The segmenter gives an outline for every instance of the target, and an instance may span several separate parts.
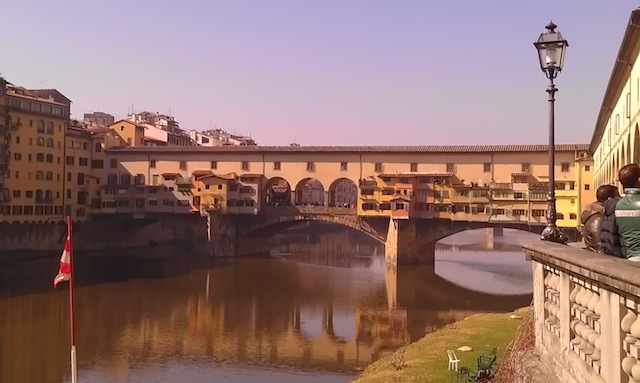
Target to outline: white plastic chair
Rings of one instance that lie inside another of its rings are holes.
[[[448,358],[449,359],[448,370],[452,370],[453,369],[456,371],[458,371],[460,361],[453,350],[447,350]]]

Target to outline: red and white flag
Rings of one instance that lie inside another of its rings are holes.
[[[71,276],[71,239],[70,226],[69,231],[66,241],[65,246],[60,259],[59,274],[53,279],[54,287],[56,287],[59,282],[65,281],[69,281]]]

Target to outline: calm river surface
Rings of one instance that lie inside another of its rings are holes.
[[[384,266],[384,248],[354,232],[323,225],[294,230],[275,237],[271,259],[246,259],[170,276],[172,266],[162,268],[153,278],[139,279],[123,278],[126,261],[95,271],[78,259],[77,273],[101,277],[98,284],[81,283],[76,289],[76,340],[78,352],[79,379],[82,383],[117,382],[311,382],[326,383],[351,381],[361,369],[387,353],[438,328],[477,312],[504,312],[530,304],[532,292],[530,266],[517,244],[523,240],[536,240],[537,236],[505,229],[504,236],[492,240],[485,230],[466,232],[445,239],[436,247],[436,268],[416,266],[395,269]],[[46,276],[46,281],[37,284],[39,292],[7,291],[7,283],[0,285],[0,323],[0,383],[57,383],[70,381],[69,355],[68,292],[66,286],[57,290],[50,288],[56,269],[50,270],[30,273],[29,278]]]

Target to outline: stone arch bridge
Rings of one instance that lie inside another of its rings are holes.
[[[273,206],[264,208],[259,215],[210,215],[210,236],[212,244],[212,251],[215,256],[245,256],[269,254],[270,239],[274,234],[303,222],[315,221],[337,224],[357,230],[385,245],[385,256],[388,263],[397,264],[412,264],[433,263],[436,242],[451,235],[468,230],[484,228],[493,228],[495,233],[500,233],[506,228],[521,230],[541,234],[544,224],[531,225],[526,222],[455,221],[448,219],[395,219],[385,216],[358,216],[355,209],[320,206]],[[577,237],[577,232],[575,228],[564,229],[570,237]]]

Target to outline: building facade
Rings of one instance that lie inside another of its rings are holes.
[[[455,220],[468,220],[534,223],[545,223],[548,183],[548,154],[546,145],[525,145],[519,146],[330,147],[130,147],[107,150],[105,159],[110,165],[105,174],[115,188],[130,187],[133,179],[148,180],[136,185],[145,190],[160,185],[172,194],[162,198],[179,200],[184,212],[201,210],[204,198],[202,182],[208,177],[224,183],[226,193],[219,192],[219,201],[226,201],[226,213],[257,214],[265,206],[311,205],[357,209],[359,215],[405,218],[447,218]],[[587,153],[588,145],[558,145],[556,149],[556,188],[559,226],[576,227],[582,203],[593,199],[591,170],[593,165]],[[131,196],[117,194],[115,204],[132,206]],[[147,207],[140,202],[140,214]],[[132,208],[120,210],[131,214]],[[162,206],[171,206],[167,200]],[[185,193],[174,194],[177,189]]]
[[[107,113],[101,112],[93,112],[89,113],[85,113],[83,117],[84,122],[89,125],[93,125],[99,127],[107,127],[115,122],[115,117]]]
[[[6,194],[4,190],[5,181],[5,177],[8,172],[8,165],[10,157],[9,146],[7,137],[9,133],[8,126],[8,118],[6,104],[6,86],[7,84],[4,78],[0,77],[0,220],[1,222],[4,210],[3,205],[10,202],[10,195]]]
[[[626,30],[607,86],[590,145],[590,150],[594,159],[594,188],[606,184],[618,185],[617,180],[618,169],[627,164],[640,162],[640,131],[639,127],[640,101],[640,65],[637,60],[640,52],[640,9],[636,9],[631,12],[630,19]]]
[[[71,101],[55,90],[30,90],[20,87],[6,85],[7,127],[8,131],[5,137],[6,142],[9,147],[4,182],[2,214],[2,221],[37,221],[58,220],[63,218],[63,208],[66,204],[65,191],[66,182],[65,165],[65,133],[69,122]]]

